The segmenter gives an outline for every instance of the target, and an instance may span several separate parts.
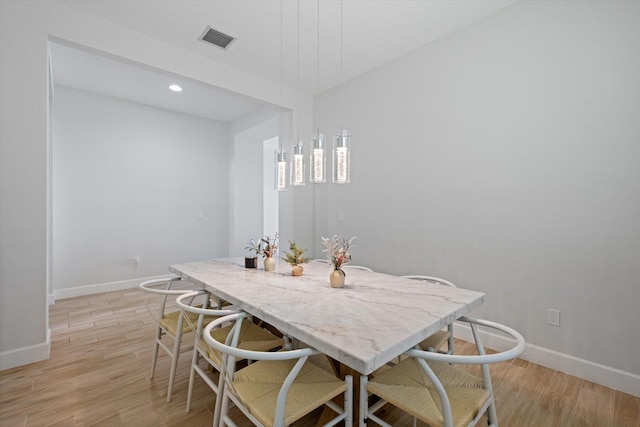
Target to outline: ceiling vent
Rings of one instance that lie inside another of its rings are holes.
[[[221,32],[215,30],[208,26],[207,27],[202,34],[199,39],[206,42],[214,45],[223,49],[227,49],[230,44],[236,39]]]

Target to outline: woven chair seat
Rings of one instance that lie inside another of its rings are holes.
[[[283,342],[282,338],[277,337],[266,330],[256,325],[248,319],[245,319],[240,334],[238,348],[255,351],[269,351],[277,348],[282,347]],[[219,366],[221,366],[221,356],[219,352],[209,346],[203,338],[199,342],[199,347],[205,351],[210,359]],[[231,329],[231,325],[221,328],[212,330],[211,336],[218,341],[224,343]]]
[[[178,319],[180,315],[180,311],[175,311],[164,315],[164,316],[160,321],[161,326],[171,334],[171,335],[176,336],[177,334],[177,329]],[[182,329],[182,334],[185,334],[191,332],[190,321],[192,325],[198,322],[198,314],[192,313],[185,313],[185,317],[189,317],[183,320]],[[204,325],[208,324],[218,316],[205,316]]]
[[[281,386],[297,360],[288,360],[278,361],[260,360],[236,372],[233,381],[233,388],[237,396],[245,405],[253,416],[265,426],[274,425],[276,403]],[[289,425],[312,411],[319,406],[344,392],[346,388],[345,382],[310,362],[306,362],[292,384],[286,399],[284,415],[285,425]]]
[[[440,399],[439,395],[433,384],[415,358],[407,358],[400,363],[376,376],[368,382],[367,387],[368,391],[373,393],[411,415],[432,426],[439,426],[443,424],[443,420]],[[467,426],[478,414],[478,408],[483,406],[490,397],[490,392],[484,389],[482,379],[444,363],[430,361],[428,363],[444,387],[449,398],[451,406],[454,426]]]
[[[433,349],[433,351],[438,351],[448,340],[450,336],[450,332],[443,330],[439,330],[421,342],[419,343],[419,347],[423,350],[428,351],[429,349]]]

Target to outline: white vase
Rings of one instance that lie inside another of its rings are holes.
[[[276,260],[272,257],[266,257],[264,260],[264,270],[267,271],[274,271],[276,266]]]
[[[345,279],[345,274],[342,270],[338,269],[335,269],[331,271],[330,276],[330,283],[332,287],[336,288],[340,288],[344,287]]]

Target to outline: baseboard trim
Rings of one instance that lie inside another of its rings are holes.
[[[610,367],[587,360],[531,344],[527,343],[525,351],[520,355],[522,359],[574,376],[614,389],[636,396],[640,398],[640,375]],[[481,331],[482,342],[485,347],[500,351],[510,348],[514,343],[507,338],[492,333]],[[470,327],[457,321],[454,330],[454,337],[473,342],[473,338]]]
[[[133,288],[137,287],[143,281],[170,276],[167,273],[166,275],[146,277],[147,278],[139,278],[120,281],[97,284],[71,288],[59,289],[54,291],[54,301],[61,299],[90,295]]]
[[[0,353],[0,371],[49,359],[51,344],[51,333],[49,327],[47,330],[46,342],[8,351]]]

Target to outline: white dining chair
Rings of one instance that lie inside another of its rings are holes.
[[[190,328],[184,317],[183,312],[176,307],[174,303],[175,298],[193,290],[187,288],[175,289],[176,283],[182,283],[180,277],[172,276],[162,278],[145,281],[139,284],[139,288],[142,292],[147,309],[152,318],[156,323],[156,327],[150,374],[150,379],[154,378],[159,348],[163,349],[171,359],[167,397],[167,402],[171,401],[178,360],[181,353],[191,350],[191,346],[181,348],[182,335],[190,332]],[[171,337],[173,342],[169,345],[162,340],[164,336]],[[192,315],[192,321],[196,321],[198,315]],[[206,306],[209,302],[205,299],[202,303]]]
[[[440,351],[440,349],[446,341],[448,345],[447,354],[454,354],[454,337],[453,322],[447,325],[447,330],[440,330],[428,337],[419,344],[420,348],[424,350],[436,351]],[[434,283],[440,285],[452,287],[457,287],[452,282],[438,277],[422,275],[406,275],[402,277],[425,282]]]
[[[199,290],[180,295],[176,300],[176,304],[185,314],[185,318],[195,333],[195,337],[189,381],[186,412],[190,412],[196,374],[207,384],[216,395],[216,404],[219,397],[218,386],[200,365],[200,358],[204,359],[217,372],[221,371],[222,362],[220,353],[209,346],[203,336],[207,317],[212,319],[240,312],[232,306],[225,306],[224,309],[203,308],[197,304],[198,297],[203,296],[207,297],[209,293],[203,290]],[[239,337],[238,346],[244,349],[259,351],[271,351],[283,347],[283,339],[256,325],[250,319],[246,319]],[[231,326],[223,326],[211,330],[211,337],[216,340],[224,342],[228,336]],[[218,425],[218,420],[214,418],[214,425]],[[195,317],[196,321],[191,320]]]
[[[347,375],[344,381],[327,371],[308,361],[309,356],[321,354],[318,350],[307,348],[274,352],[250,351],[239,347],[242,330],[246,325],[247,313],[238,313],[215,320],[205,328],[204,337],[208,344],[223,355],[222,360],[223,366],[218,385],[222,393],[221,403],[214,408],[221,415],[214,417],[220,420],[220,425],[236,426],[228,414],[230,400],[255,426],[286,426],[303,417],[315,409],[325,405],[337,413],[337,416],[324,425],[331,426],[343,421],[351,427],[353,420],[353,378]],[[228,323],[232,323],[232,330],[223,344],[211,335],[216,328]],[[254,362],[242,369],[235,371],[236,359],[254,360]],[[344,405],[342,408],[331,400],[344,394]]]
[[[525,340],[517,331],[498,323],[466,317],[458,319],[469,324],[475,340],[478,355],[454,355],[425,351],[417,348],[407,351],[403,360],[398,364],[376,375],[370,381],[365,375],[361,376],[359,401],[360,409],[359,426],[366,427],[368,421],[372,421],[383,427],[392,426],[374,414],[388,403],[394,405],[414,418],[414,425],[419,420],[433,427],[475,426],[486,412],[489,426],[497,427],[498,423],[490,372],[489,364],[512,360],[522,353],[525,347]],[[478,326],[506,335],[515,343],[507,350],[487,355],[480,339]],[[454,365],[480,365],[482,377],[478,377]],[[380,400],[369,406],[369,394],[377,396]]]
[[[371,268],[363,266],[357,265],[346,264],[341,266],[342,269],[353,269],[371,272],[375,272]]]

